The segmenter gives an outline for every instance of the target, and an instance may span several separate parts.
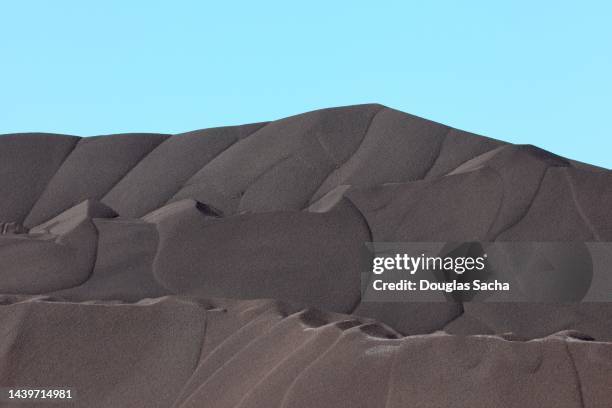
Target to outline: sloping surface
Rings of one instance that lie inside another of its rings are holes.
[[[448,303],[442,295],[437,303],[373,303],[360,300],[361,249],[366,241],[612,241],[612,172],[571,161],[529,145],[518,146],[461,131],[376,104],[313,111],[273,122],[203,130],[176,135],[139,134],[103,136],[91,139],[37,134],[0,136],[0,365],[0,386],[73,386],[78,396],[72,406],[95,407],[418,407],[567,406],[609,407],[612,381],[612,306],[606,302],[569,305]]]
[[[381,324],[354,317],[311,310],[301,310],[272,301],[229,301],[201,302],[173,297],[166,297],[129,304],[51,302],[43,299],[5,300],[0,315],[3,351],[0,355],[0,380],[7,385],[36,384],[43,387],[69,383],[76,391],[76,399],[64,406],[91,407],[322,407],[458,407],[609,407],[609,385],[612,344],[582,338],[571,332],[560,332],[536,340],[519,341],[498,336],[457,336],[441,333],[427,335],[403,336]]]

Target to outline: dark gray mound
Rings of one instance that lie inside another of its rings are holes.
[[[517,341],[501,336],[458,336],[442,333],[420,336],[402,336],[388,327],[365,319],[308,309],[302,310],[273,301],[195,301],[172,296],[130,304],[52,302],[41,299],[5,299],[7,304],[0,309],[0,332],[3,336],[3,346],[11,343],[10,352],[0,353],[0,380],[4,384],[71,385],[77,392],[77,400],[65,406],[92,407],[239,407],[243,408],[280,407],[328,408],[347,407],[535,407],[608,407],[612,345],[582,338],[571,332],[561,332],[533,341]]]
[[[363,246],[366,241],[612,241],[612,172],[559,157],[533,146],[511,144],[468,133],[375,104],[315,111],[272,122],[203,130],[176,135],[138,134],[85,138],[45,134],[4,135],[0,137],[0,305],[0,386],[40,387],[65,385],[74,387],[79,398],[65,406],[90,407],[510,407],[610,407],[612,400],[612,307],[609,303],[553,304],[448,303],[442,294],[438,303],[363,303],[359,296]]]

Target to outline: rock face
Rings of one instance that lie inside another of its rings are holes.
[[[44,134],[3,135],[0,144],[0,386],[38,387],[71,386],[78,396],[65,406],[88,407],[483,407],[608,407],[612,405],[612,305],[608,303],[551,304],[446,302],[441,294],[439,302],[376,303],[361,301],[360,290],[364,242],[529,241],[612,241],[612,171],[571,161],[529,145],[514,145],[465,132],[378,105],[362,105],[316,111],[272,122],[203,130],[175,135],[146,134],[112,135],[89,138]]]

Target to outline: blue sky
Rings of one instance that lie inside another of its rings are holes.
[[[23,1],[4,2],[0,7],[0,133],[42,131],[87,135],[134,131],[179,132],[208,127],[270,120],[322,107],[376,102],[459,128],[517,143],[532,143],[565,156],[612,168],[612,3],[604,1],[356,1],[165,1]]]

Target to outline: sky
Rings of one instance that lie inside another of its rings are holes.
[[[74,134],[83,136],[134,131],[176,133],[202,128],[272,120],[319,108],[374,102],[472,132],[516,143],[530,143],[571,158],[612,169],[612,1],[469,1],[264,1],[106,1],[26,0],[0,4],[0,133],[39,131]]]

